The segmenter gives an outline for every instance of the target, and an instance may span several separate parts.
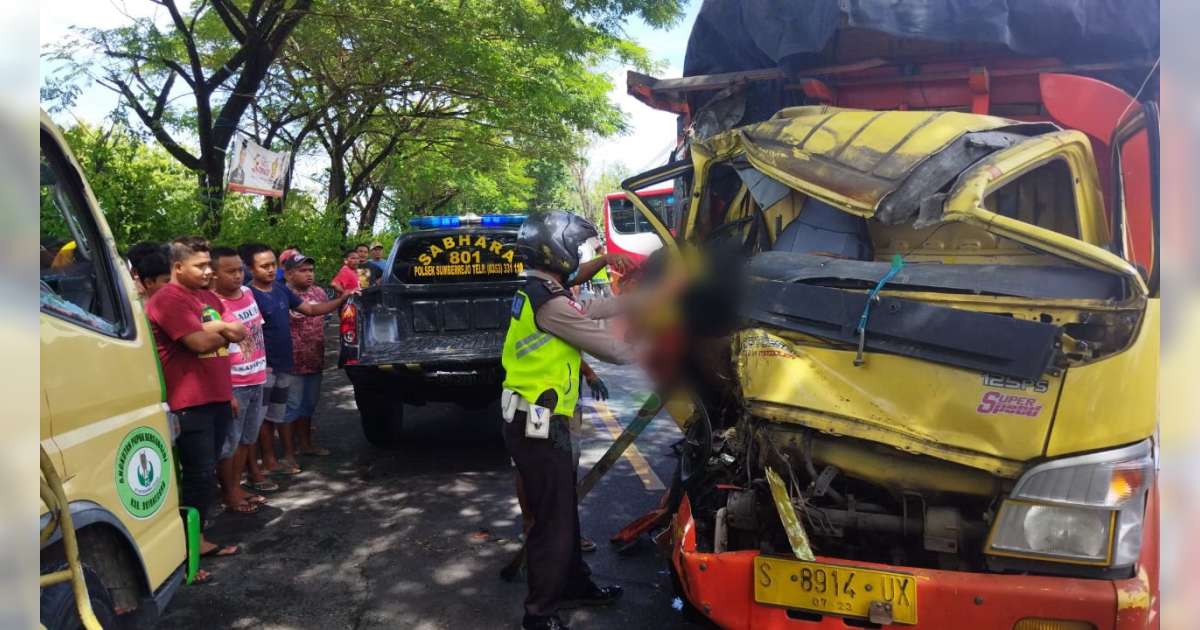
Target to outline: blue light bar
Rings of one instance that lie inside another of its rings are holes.
[[[488,227],[492,227],[521,225],[526,219],[526,215],[522,214],[498,214],[494,215],[485,215],[481,217],[481,225]]]
[[[409,220],[410,226],[417,229],[454,228],[461,226],[461,219],[456,216],[422,216],[420,217],[414,217]]]

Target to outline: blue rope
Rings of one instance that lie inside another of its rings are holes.
[[[864,333],[868,322],[871,304],[876,298],[878,294],[885,285],[894,278],[903,267],[904,263],[903,259],[898,253],[892,257],[891,267],[887,273],[882,277],[872,290],[868,293],[867,298],[856,332],[860,334]]]

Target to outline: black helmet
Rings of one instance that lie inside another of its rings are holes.
[[[516,249],[528,265],[535,268],[568,275],[576,270],[580,262],[579,248],[588,240],[599,236],[595,227],[590,221],[566,211],[556,210],[545,212],[535,212],[526,219],[518,231]]]

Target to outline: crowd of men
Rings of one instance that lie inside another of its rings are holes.
[[[294,246],[277,253],[264,243],[246,243],[237,247],[213,246],[200,237],[180,237],[168,243],[139,243],[127,251],[131,271],[150,321],[160,359],[180,469],[181,503],[199,511],[202,530],[210,521],[218,494],[225,514],[254,515],[280,487],[270,476],[300,474],[300,456],[329,456],[330,452],[314,442],[314,424],[324,365],[324,319],[362,289],[380,281],[386,266],[381,243],[362,244],[344,251],[343,265],[331,281],[336,298],[315,284],[315,261]],[[610,604],[621,596],[620,587],[594,585],[579,552],[595,550],[595,543],[581,536],[574,490],[579,457],[577,388],[568,397],[536,351],[518,360],[505,340],[506,393],[519,392],[527,403],[551,408],[554,439],[528,439],[524,418],[507,417],[505,440],[517,468],[517,490],[529,555],[529,595],[522,627],[534,630],[566,628],[556,613],[558,607]],[[546,361],[567,356],[596,399],[607,398],[607,387],[581,357],[581,349],[604,361],[624,363],[632,360],[632,348],[607,332],[600,320],[617,313],[616,301],[603,299],[608,293],[606,267],[628,268],[628,259],[576,243],[597,241],[595,228],[577,217],[561,212],[537,217],[543,226],[523,226],[517,246],[530,261],[525,288],[516,295],[535,308],[523,310],[514,327],[546,331],[560,341]],[[211,541],[201,533],[201,556],[220,557],[239,554],[239,546]],[[562,241],[569,251],[551,260],[537,254]],[[580,307],[577,291],[587,282],[590,300]],[[200,569],[194,580],[202,583],[213,579],[210,572]],[[544,238],[566,229],[577,238]],[[586,249],[588,262],[580,265],[580,254]]]
[[[269,477],[301,473],[300,456],[326,456],[330,452],[314,442],[314,420],[320,393],[325,351],[323,319],[382,274],[382,245],[361,245],[344,253],[344,265],[332,282],[337,295],[332,299],[315,282],[315,260],[291,246],[278,254],[263,243],[246,243],[237,247],[213,246],[200,237],[180,237],[167,244],[147,242],[132,246],[126,255],[151,324],[163,372],[180,470],[181,503],[199,510],[202,529],[211,519],[218,492],[225,513],[243,515],[256,514],[280,486]],[[202,536],[201,556],[218,557],[238,554],[238,545],[217,543]],[[202,569],[194,580],[204,583],[213,577]]]

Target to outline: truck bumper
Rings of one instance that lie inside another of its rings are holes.
[[[671,560],[688,601],[723,629],[800,629],[835,628],[845,630],[848,621],[862,627],[883,628],[937,629],[969,627],[973,630],[1012,630],[1017,622],[1026,618],[1085,621],[1098,630],[1128,630],[1158,627],[1157,602],[1157,501],[1152,502],[1153,529],[1149,512],[1143,558],[1152,547],[1153,560],[1142,564],[1137,577],[1125,580],[1107,580],[973,573],[900,567],[817,556],[817,561],[913,574],[917,585],[917,624],[870,624],[863,620],[852,621],[833,615],[798,614],[787,609],[754,602],[753,561],[758,551],[735,551],[716,554],[698,552],[690,504],[686,496],[673,519]]]

